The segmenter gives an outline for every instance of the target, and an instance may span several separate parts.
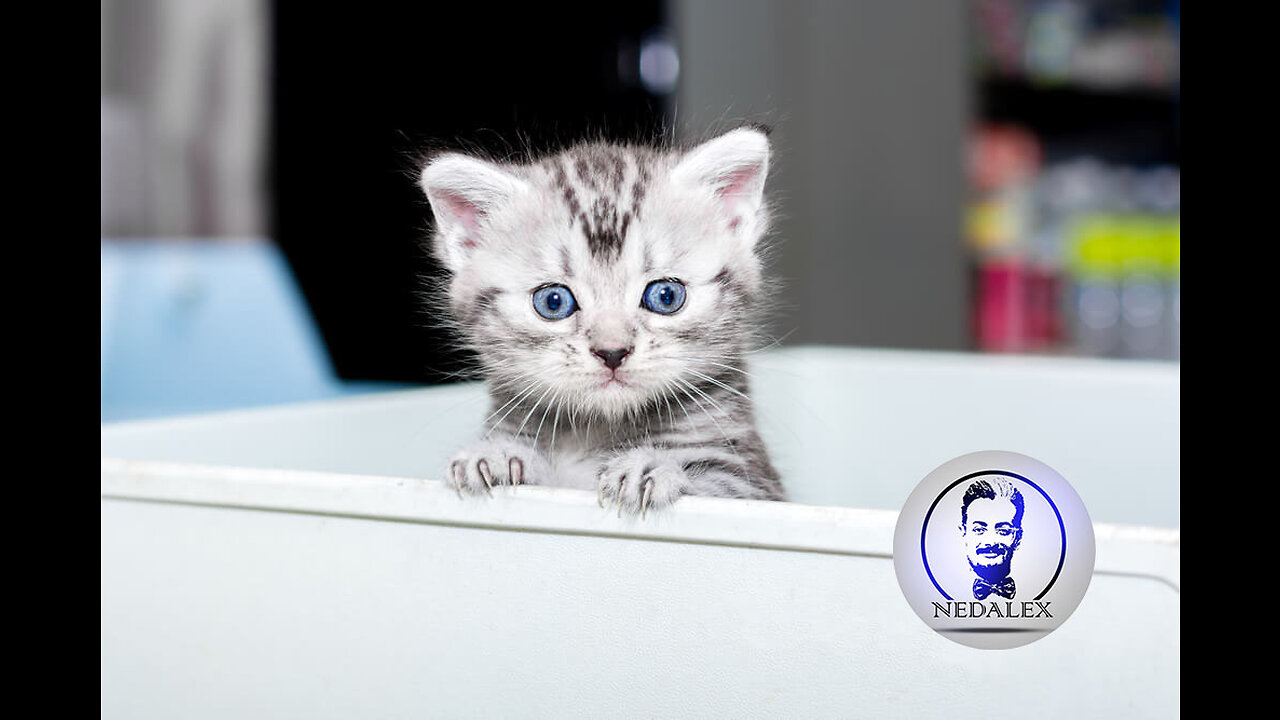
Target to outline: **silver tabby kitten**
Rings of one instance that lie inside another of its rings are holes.
[[[498,163],[454,152],[434,157],[422,171],[421,182],[437,221],[431,249],[451,274],[446,297],[465,342],[477,352],[493,403],[482,440],[455,456],[445,472],[460,492],[489,492],[494,485],[542,484],[594,490],[602,501],[636,515],[669,505],[683,494],[783,500],[784,491],[755,427],[744,358],[751,346],[763,284],[758,245],[768,226],[763,192],[771,149],[764,131],[742,127],[685,151],[590,142],[528,164]]]

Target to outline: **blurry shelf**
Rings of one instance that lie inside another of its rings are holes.
[[[1093,155],[1112,162],[1139,164],[1167,163],[1176,165],[1180,163],[1179,119],[1179,96],[1174,89],[1161,87],[1102,89],[1069,84],[1053,85],[1034,83],[1024,79],[1009,79],[984,76],[978,80],[977,116],[981,121],[1022,125],[1044,140],[1048,156]]]
[[[1136,82],[1113,85],[1106,85],[1099,83],[1088,83],[1072,80],[1044,80],[1023,76],[1003,76],[991,74],[979,75],[979,85],[993,92],[1018,92],[1052,97],[1056,96],[1071,99],[1082,99],[1109,102],[1147,102],[1155,104],[1178,103],[1179,88],[1178,83],[1153,84]]]

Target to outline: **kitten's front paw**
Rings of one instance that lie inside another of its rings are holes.
[[[649,510],[657,510],[669,506],[683,494],[689,483],[689,479],[683,468],[658,451],[640,448],[622,453],[608,460],[598,475],[598,499],[602,508],[612,503],[617,505],[619,517],[625,511],[632,514],[640,514],[643,519]]]
[[[493,487],[540,484],[546,481],[550,468],[549,463],[533,448],[517,442],[505,440],[490,440],[481,442],[455,455],[446,469],[446,480],[461,494],[465,491],[472,494],[485,493],[492,494]]]

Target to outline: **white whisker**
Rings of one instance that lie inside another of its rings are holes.
[[[533,444],[536,449],[537,445],[537,442],[540,436],[541,430],[545,422],[548,413],[551,409],[555,401],[555,396],[553,395],[551,400],[548,403],[541,418],[534,436]],[[558,395],[558,390],[556,394]]]
[[[750,373],[737,367],[703,359],[693,361],[703,364],[715,366],[733,371],[754,379],[754,376]]]
[[[536,388],[536,382],[529,384],[527,389],[503,406],[511,405],[510,409],[496,422],[490,428],[486,434],[486,438],[492,435],[493,431],[500,426],[515,408],[522,402],[524,397],[533,392]],[[501,412],[501,408],[493,413]],[[515,404],[511,404],[514,400]]]
[[[690,396],[703,410],[720,431],[725,440],[725,446],[742,464],[747,473],[747,479],[750,483],[752,479],[749,473],[749,465],[741,456],[735,448],[733,442],[713,415],[705,409],[697,399]],[[723,408],[718,405],[712,398],[696,386],[682,379],[676,378],[683,384],[703,397],[714,407],[726,414]]]
[[[530,409],[522,421],[515,433],[516,436],[520,436],[526,424],[538,406],[547,395],[552,391],[553,387],[549,386]]]
[[[691,374],[715,385],[745,399],[750,400],[748,396],[738,390],[727,385],[715,379],[691,369],[686,368],[685,371]]]

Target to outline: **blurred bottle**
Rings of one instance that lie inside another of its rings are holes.
[[[1151,171],[1144,195],[1144,202],[1153,214],[1153,251],[1158,255],[1165,306],[1162,346],[1154,356],[1175,360],[1179,359],[1180,327],[1179,309],[1180,297],[1180,172],[1177,168],[1163,167]]]
[[[1021,352],[1038,346],[1030,337],[1028,296],[1031,259],[1027,241],[1034,223],[1034,182],[1041,160],[1041,150],[1037,139],[1024,129],[1012,126],[988,125],[980,127],[973,143],[970,170],[975,194],[970,206],[968,236],[975,267],[975,296],[973,322],[976,346],[985,351]]]
[[[1071,312],[1073,344],[1076,352],[1090,356],[1115,357],[1120,355],[1121,341],[1120,247],[1122,240],[1121,229],[1115,217],[1104,213],[1091,213],[1078,216],[1072,222],[1069,245],[1072,278],[1071,289]]]
[[[1063,239],[1069,273],[1068,300],[1064,307],[1071,328],[1072,350],[1083,355],[1151,359],[1177,359],[1179,284],[1178,246],[1179,170],[1165,166],[1142,170],[1093,164],[1054,168],[1045,175],[1055,180],[1045,189],[1056,195],[1065,217]],[[1093,187],[1092,197],[1071,199],[1070,185]]]
[[[1176,329],[1173,307],[1177,300],[1178,274],[1175,249],[1177,220],[1180,207],[1180,173],[1174,168],[1158,167],[1137,173],[1134,178],[1133,198],[1139,212],[1129,219],[1122,263],[1122,333],[1125,357],[1154,359],[1171,359],[1175,357]]]
[[[1019,0],[976,0],[974,16],[978,30],[975,34],[975,54],[981,71],[999,77],[1017,77],[1022,71],[1025,21],[1023,3]]]
[[[1119,252],[1121,315],[1121,352],[1124,357],[1148,359],[1164,357],[1169,330],[1168,323],[1169,316],[1162,254],[1159,247],[1159,221],[1149,214],[1136,214],[1122,219],[1123,234]]]
[[[1073,316],[1068,279],[1067,236],[1073,219],[1083,213],[1094,211],[1099,204],[1099,178],[1102,172],[1100,164],[1088,158],[1046,167],[1035,182],[1036,210],[1029,247],[1028,300],[1028,333],[1032,347],[1061,352],[1068,341],[1068,320]]]
[[[1165,231],[1166,239],[1164,243],[1166,272],[1169,278],[1168,288],[1170,313],[1170,359],[1180,360],[1180,219],[1175,216],[1171,221]]]
[[[1042,173],[1033,186],[1034,211],[1031,224],[1027,229],[1026,258],[1024,278],[1025,328],[1025,348],[1032,351],[1051,351],[1060,341],[1059,279],[1061,268],[1059,233],[1060,213],[1045,181],[1048,173]]]
[[[1087,10],[1080,2],[1071,0],[1042,0],[1032,5],[1028,13],[1024,63],[1026,74],[1031,78],[1042,83],[1060,83],[1070,80],[1073,55],[1086,30]]]

